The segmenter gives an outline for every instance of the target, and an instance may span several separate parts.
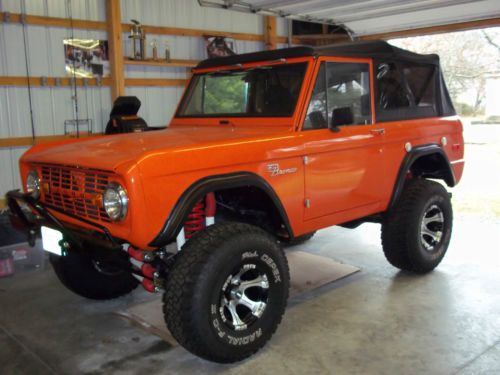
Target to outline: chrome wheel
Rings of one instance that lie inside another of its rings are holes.
[[[445,222],[443,211],[439,206],[434,204],[429,207],[424,213],[421,225],[420,232],[420,238],[422,246],[428,251],[433,251],[440,242],[443,236],[444,220]]]
[[[229,275],[224,284],[221,291],[221,297],[219,311],[222,321],[230,328],[237,331],[244,330],[261,318],[267,306],[269,283],[267,275],[254,264],[245,264],[235,273]]]

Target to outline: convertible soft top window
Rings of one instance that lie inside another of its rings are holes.
[[[218,71],[195,75],[177,113],[177,117],[218,117],[223,116],[256,117],[287,117],[293,115],[304,77],[307,63],[297,63],[295,64],[288,64],[265,66],[242,70]]]

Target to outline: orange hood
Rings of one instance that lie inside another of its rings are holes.
[[[293,135],[289,128],[279,127],[236,127],[204,126],[196,127],[179,126],[163,130],[105,136],[87,139],[71,141],[52,145],[46,144],[33,147],[23,157],[22,161],[26,163],[38,163],[63,164],[119,172],[122,166],[126,168],[142,162],[163,164],[167,166],[170,173],[185,170],[197,163],[197,169],[204,166],[198,164],[207,161],[206,156],[210,155],[212,159],[217,149],[225,149],[221,160],[212,160],[217,163],[231,164],[244,161],[235,155],[234,159],[228,153],[227,148],[237,147],[242,151],[249,146],[244,144],[255,142],[269,142],[281,139],[290,139]],[[255,155],[247,155],[246,159],[259,158]],[[168,171],[160,167],[159,173],[164,174]],[[182,159],[177,158],[182,154]]]

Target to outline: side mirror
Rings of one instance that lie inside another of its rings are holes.
[[[352,110],[350,107],[341,107],[333,110],[331,123],[329,129],[335,132],[340,131],[339,126],[352,124],[354,122],[354,118]]]

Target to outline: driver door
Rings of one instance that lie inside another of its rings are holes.
[[[316,81],[304,123],[303,130],[305,141],[305,207],[304,220],[323,218],[325,226],[348,221],[377,212],[380,208],[383,195],[383,184],[379,182],[384,178],[384,130],[374,125],[372,64],[370,59],[343,59],[326,58],[320,65],[317,72]]]

